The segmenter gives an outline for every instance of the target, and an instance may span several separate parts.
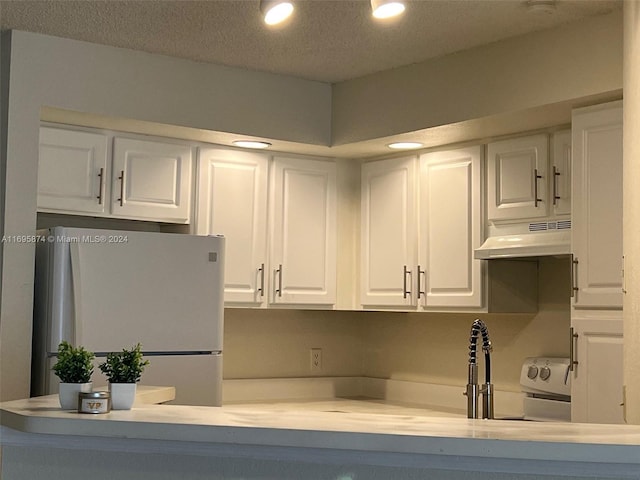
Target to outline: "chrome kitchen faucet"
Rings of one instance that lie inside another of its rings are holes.
[[[488,328],[482,320],[476,319],[473,323],[471,329],[469,349],[468,382],[464,393],[467,397],[467,410],[468,418],[478,418],[478,398],[481,393],[483,397],[482,406],[482,418],[490,419],[494,419],[493,394],[493,386],[491,383],[491,370],[490,353],[492,349]],[[485,355],[485,382],[480,389],[478,382],[477,343],[479,334],[482,336],[482,349]]]

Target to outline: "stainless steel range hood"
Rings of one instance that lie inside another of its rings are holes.
[[[561,220],[557,221],[549,221],[494,227],[489,227],[489,236],[482,246],[474,251],[474,258],[479,259],[496,259],[513,258],[534,257],[554,255],[563,255],[571,253],[571,220]]]

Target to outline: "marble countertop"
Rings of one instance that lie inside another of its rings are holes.
[[[590,462],[621,465],[640,470],[640,426],[469,419],[464,415],[403,405],[393,405],[374,400],[350,399],[232,404],[221,407],[140,404],[129,410],[112,411],[108,414],[92,415],[60,410],[56,395],[0,403],[0,423],[2,427],[29,434],[52,436],[64,435],[75,439],[88,437],[127,441],[157,441],[168,442],[189,449],[189,445],[225,445],[235,448],[277,448],[336,450],[374,454],[430,455],[454,459],[458,457],[527,461]]]
[[[140,385],[138,384],[136,388],[136,393],[134,405],[135,407],[147,404],[160,404],[174,400],[176,395],[175,387],[163,386],[154,386]],[[109,386],[100,386],[102,387],[93,388],[94,391],[107,391]]]
[[[413,454],[458,455],[478,457],[612,463],[640,465],[640,426],[586,424],[468,419],[459,414],[358,399],[344,399],[227,405],[220,407],[165,405],[139,405],[128,411],[113,411],[107,414],[90,415],[60,410],[56,396],[48,396],[0,403],[0,422],[4,427],[32,434],[81,436],[243,445],[349,450]]]

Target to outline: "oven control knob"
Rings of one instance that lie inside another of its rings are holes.
[[[530,379],[535,379],[538,374],[538,367],[535,365],[531,365],[528,367],[527,376]]]
[[[551,371],[549,367],[545,366],[540,369],[540,378],[545,381],[548,380],[551,374]]]

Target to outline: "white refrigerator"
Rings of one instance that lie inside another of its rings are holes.
[[[96,364],[103,361],[107,353],[130,348],[140,341],[146,359],[150,361],[142,376],[141,385],[176,386],[176,404],[220,406],[222,397],[223,306],[224,238],[220,236],[200,236],[180,234],[55,227],[38,232],[36,251],[32,385],[31,392],[33,396],[56,393],[59,381],[51,369],[56,360],[57,346],[63,340],[95,352],[97,357]],[[96,366],[93,379],[94,386],[107,385],[107,380]]]

